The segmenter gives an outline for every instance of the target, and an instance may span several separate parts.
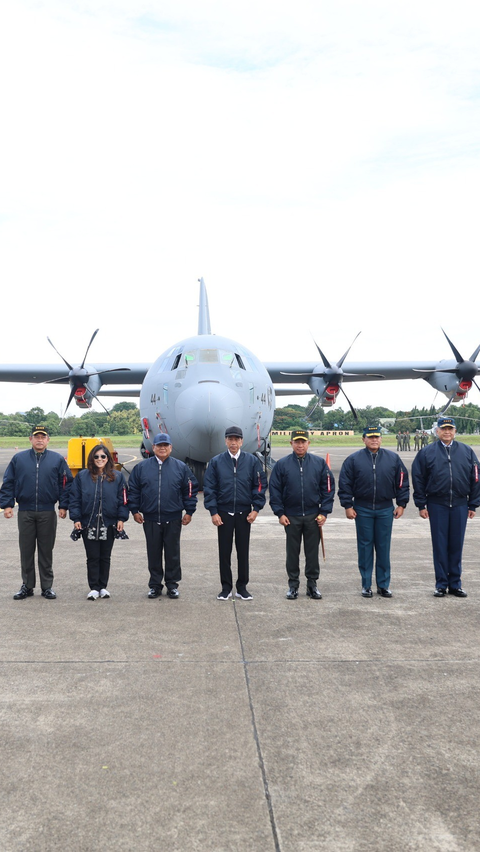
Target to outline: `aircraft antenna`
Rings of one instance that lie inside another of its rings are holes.
[[[198,279],[200,286],[199,312],[198,327],[198,335],[211,334],[210,317],[209,313],[208,298],[205,284],[203,278]]]

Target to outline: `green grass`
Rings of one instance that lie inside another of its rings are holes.
[[[360,447],[364,445],[360,433],[353,436],[319,436],[311,439],[311,446],[331,446]],[[133,447],[140,447],[142,440],[141,434],[114,436],[101,435],[101,437],[111,437],[114,448]],[[17,448],[21,450],[31,447],[28,437],[0,437],[0,449],[10,449]],[[71,436],[52,436],[48,446],[53,449],[65,448]],[[480,445],[480,435],[458,435],[457,439],[462,442],[474,446]],[[279,447],[289,446],[289,436],[272,436],[272,447]],[[387,435],[382,438],[382,446],[396,449],[396,435]],[[411,451],[415,450],[413,439],[411,435]]]
[[[104,434],[97,437],[105,438],[110,437],[114,448],[131,447],[140,447],[143,438],[140,433],[135,434],[118,436],[111,436]],[[30,442],[28,437],[4,437],[0,436],[0,449],[13,448],[18,447],[19,451],[30,447]],[[77,436],[51,436],[48,447],[52,449],[64,448],[71,437],[79,437]],[[87,438],[90,436],[83,436]]]

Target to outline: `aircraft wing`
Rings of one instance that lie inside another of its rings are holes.
[[[55,380],[57,384],[69,384],[70,379],[65,365],[39,364],[0,364],[0,382],[17,382],[40,383]],[[151,365],[150,363],[133,363],[128,365],[128,370],[119,370],[116,363],[91,363],[87,365],[99,373],[102,384],[133,384],[137,385],[142,383]],[[113,370],[118,370],[117,372],[108,372]]]
[[[345,382],[361,382],[379,380],[394,380],[428,378],[431,371],[439,367],[438,361],[420,362],[378,362],[355,362],[343,363],[342,367],[341,380]],[[306,383],[313,377],[314,370],[319,367],[318,361],[311,361],[307,362],[264,362],[265,367],[274,383],[282,384],[295,382]],[[451,367],[451,362],[447,365]]]

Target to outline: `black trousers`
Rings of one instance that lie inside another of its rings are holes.
[[[433,556],[437,589],[461,589],[462,557],[463,546],[468,516],[468,503],[450,508],[445,506],[427,502],[431,533]]]
[[[176,588],[181,579],[180,546],[180,539],[182,524],[181,519],[159,524],[152,521],[145,520],[143,526],[146,541],[148,564],[150,575],[149,587],[162,590],[164,581],[168,589]]]
[[[238,513],[233,515],[223,512],[218,512],[222,520],[222,525],[217,527],[219,556],[220,577],[222,588],[230,591],[233,587],[233,580],[231,566],[231,557],[234,538],[237,556],[237,579],[236,586],[237,590],[244,590],[249,581],[249,546],[251,525],[246,519],[248,513]]]
[[[53,549],[55,542],[57,523],[57,516],[55,511],[18,511],[19,548],[20,550],[22,582],[29,588],[33,589],[36,585],[35,568],[35,552],[37,548],[38,567],[41,589],[44,590],[52,588],[53,580]]]
[[[300,573],[300,556],[301,544],[303,539],[305,559],[305,575],[307,579],[307,585],[314,586],[319,577],[320,571],[319,557],[320,529],[316,521],[317,513],[305,516],[288,516],[290,524],[285,527],[286,537],[286,569],[290,587],[298,588]]]
[[[110,525],[107,529],[107,539],[103,541],[101,540],[89,540],[87,537],[87,530],[83,530],[82,534],[87,558],[87,577],[89,589],[99,591],[108,587],[111,558],[111,554],[114,542],[114,528]]]

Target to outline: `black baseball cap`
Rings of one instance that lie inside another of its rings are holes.
[[[49,433],[48,429],[44,426],[36,426],[32,428],[31,435],[32,437],[39,434],[43,434],[49,437]]]
[[[237,426],[231,426],[226,429],[225,434],[225,438],[232,437],[237,437],[243,439],[243,432],[241,428]]]
[[[381,437],[382,435],[381,430],[379,426],[368,426],[364,428],[363,433],[363,437]]]
[[[308,441],[309,439],[309,433],[307,430],[297,429],[292,431],[291,436],[291,441],[300,440],[304,440]]]

